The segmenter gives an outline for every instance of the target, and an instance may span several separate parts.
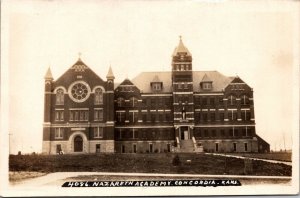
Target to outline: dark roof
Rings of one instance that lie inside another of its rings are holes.
[[[194,71],[193,74],[193,82],[194,92],[219,92],[223,90],[234,78],[235,77],[227,77],[216,71]],[[168,92],[172,92],[172,72],[142,72],[137,76],[130,81],[137,86],[141,91],[143,93],[152,93],[152,90],[150,84],[156,76],[160,79],[163,84],[163,88],[162,92],[166,93]],[[205,90],[205,91],[200,89],[200,83],[204,77],[206,75],[212,82],[212,89],[210,90]]]

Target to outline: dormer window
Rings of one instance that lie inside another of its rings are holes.
[[[212,88],[212,83],[213,83],[211,79],[206,75],[208,74],[205,74],[201,82],[200,81],[200,86],[202,90],[211,90]]]
[[[162,83],[152,83],[152,90],[155,91],[161,91],[162,89]]]
[[[162,90],[163,88],[163,84],[160,80],[157,75],[156,75],[150,84],[152,91],[157,92]]]
[[[202,83],[202,89],[205,90],[211,90],[212,88],[212,82],[204,82],[206,83]]]

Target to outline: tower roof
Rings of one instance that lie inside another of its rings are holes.
[[[189,56],[191,56],[191,53],[189,51],[184,45],[182,41],[182,37],[180,35],[180,40],[178,45],[175,49],[173,53],[173,56],[175,56],[179,53],[185,53]]]
[[[106,77],[108,80],[108,78],[113,79],[115,78],[113,73],[112,70],[112,69],[110,65],[109,70]]]
[[[53,78],[50,67],[49,67],[46,73],[44,78],[47,80],[53,80]]]

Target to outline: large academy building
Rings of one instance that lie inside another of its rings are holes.
[[[112,70],[110,67],[105,81],[95,73],[80,59],[60,77],[54,81],[49,67],[45,77],[45,90],[43,140],[43,153],[49,154],[64,153],[100,153],[104,152],[131,153],[191,152],[269,152],[270,145],[257,135],[255,128],[253,90],[239,76],[231,77],[225,76],[216,71],[192,71],[192,55],[180,39],[179,44],[175,49],[172,56],[171,72],[144,72],[132,79],[126,79],[121,83],[115,84]]]

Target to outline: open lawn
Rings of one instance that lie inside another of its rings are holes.
[[[277,152],[275,153],[230,153],[230,155],[234,155],[248,157],[263,159],[273,160],[284,161],[291,162],[292,153]]]
[[[32,171],[49,173],[50,172],[81,172],[85,171],[96,172],[129,172],[152,173],[174,173],[197,174],[217,174],[244,175],[244,160],[235,158],[226,158],[222,156],[216,156],[201,154],[188,154],[178,153],[180,165],[174,166],[172,162],[176,154],[166,153],[160,154],[117,154],[71,155],[11,155],[9,161],[9,171]],[[276,164],[253,160],[253,171],[252,175],[287,176],[291,176],[292,170],[291,166],[280,164]],[[191,162],[187,164],[186,160],[191,160]]]

